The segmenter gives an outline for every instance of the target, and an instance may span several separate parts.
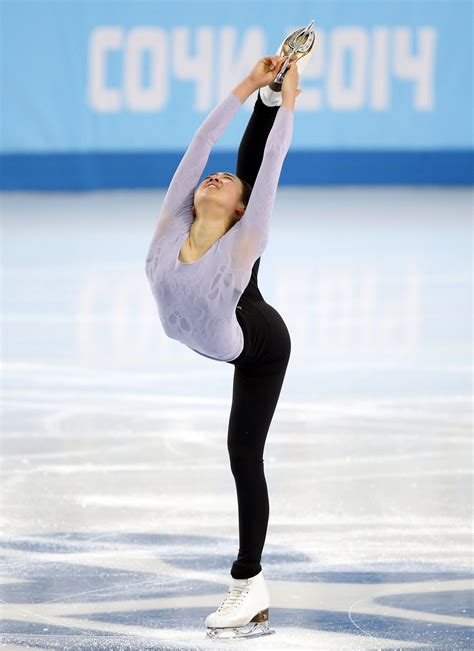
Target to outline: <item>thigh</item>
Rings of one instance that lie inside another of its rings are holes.
[[[242,300],[241,305],[242,309],[237,309],[236,315],[244,333],[244,347],[240,356],[231,362],[234,366],[233,391],[227,442],[229,454],[232,459],[262,459],[265,441],[281,391],[289,360],[291,349],[291,340],[286,324],[277,310],[264,301]]]
[[[273,126],[279,107],[268,107],[262,101],[258,92],[255,104],[246,129],[242,137],[238,150],[236,174],[253,187],[261,165],[268,136]],[[248,297],[254,300],[264,300],[258,287],[258,273],[260,262],[260,256],[255,262],[253,266],[250,280],[244,292],[244,297]]]
[[[269,107],[265,105],[261,99],[260,95],[257,91],[257,96],[252,113],[238,149],[236,172],[237,176],[253,186],[259,171],[261,165],[268,136],[273,126],[279,107]]]
[[[279,369],[267,374],[261,374],[261,367],[249,368],[241,368],[236,366],[234,370],[232,404],[229,419],[227,445],[230,458],[234,461],[238,459],[245,460],[262,460],[266,438],[277,405],[286,371],[286,364],[281,364]]]
[[[252,301],[264,300],[264,297],[262,295],[258,286],[258,274],[261,258],[259,257],[255,262],[252,268],[251,275],[250,279],[239,301],[239,305],[243,301],[251,300]]]

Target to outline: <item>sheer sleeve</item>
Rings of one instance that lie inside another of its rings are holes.
[[[230,92],[208,115],[196,132],[173,176],[164,198],[153,237],[148,250],[147,261],[152,256],[155,245],[163,234],[167,232],[170,228],[183,229],[190,227],[193,220],[192,208],[195,188],[208,160],[212,146],[222,134],[242,105],[240,99]]]
[[[283,163],[291,142],[293,131],[293,111],[287,107],[280,106],[267,140],[262,161],[246,210],[239,223],[239,258],[246,264],[252,264],[265,250],[269,236],[271,216]]]

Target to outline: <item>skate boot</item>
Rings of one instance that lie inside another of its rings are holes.
[[[232,577],[230,587],[227,595],[217,610],[206,617],[207,637],[214,638],[243,638],[256,637],[276,633],[269,629],[269,593],[261,570],[256,576],[246,579],[236,579]]]
[[[314,20],[305,28],[297,29],[286,37],[280,45],[276,52],[276,56],[284,56],[289,57],[289,61],[284,63],[274,82],[259,89],[260,95],[262,102],[268,106],[280,106],[282,103],[282,95],[281,90],[284,74],[289,64],[296,60],[296,63],[300,77],[310,58],[315,51],[316,41],[315,34],[313,28]]]

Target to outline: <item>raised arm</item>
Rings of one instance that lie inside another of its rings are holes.
[[[161,236],[171,227],[178,229],[189,227],[193,219],[192,210],[195,188],[208,160],[212,146],[219,138],[238,111],[242,104],[241,99],[232,91],[210,112],[196,132],[173,176],[165,196],[158,219],[157,225],[147,255],[147,261],[151,258],[155,245]]]
[[[251,257],[254,261],[262,254],[268,242],[270,221],[282,166],[287,152],[291,143],[293,131],[293,111],[290,107],[291,103],[279,107],[274,123],[267,140],[262,161],[246,210],[239,223],[239,238],[241,242],[240,255],[244,258],[247,265]]]

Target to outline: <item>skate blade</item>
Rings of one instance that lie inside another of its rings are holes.
[[[285,38],[278,49],[277,56],[286,57],[293,52],[293,46],[297,45],[300,51],[293,53],[296,58],[296,62],[304,57],[313,53],[317,44],[316,37],[313,26],[314,21],[311,22],[306,29],[298,29],[294,31]],[[269,84],[270,88],[274,91],[281,91],[282,87],[281,70],[275,79],[279,79],[279,81],[275,81]],[[297,71],[301,71],[299,67]]]
[[[313,52],[316,42],[316,36],[314,30],[312,27],[307,31],[303,29],[297,29],[286,37],[280,46],[278,56],[284,56],[286,57],[293,52],[294,47],[298,48],[298,51],[293,53],[297,60]]]
[[[259,623],[251,622],[243,627],[212,628],[214,629],[209,628],[207,632],[207,637],[214,639],[233,639],[252,638],[259,637],[276,633],[276,631],[269,628],[268,622]]]

